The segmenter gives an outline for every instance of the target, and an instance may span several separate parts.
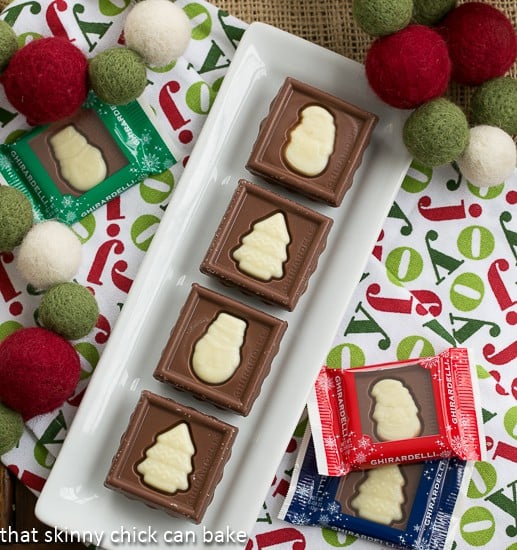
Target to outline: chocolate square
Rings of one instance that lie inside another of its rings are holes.
[[[397,529],[406,530],[424,470],[424,465],[421,461],[420,463],[407,464],[399,465],[398,468],[404,480],[404,485],[402,488],[404,500],[401,506],[402,517],[391,522],[389,526]],[[340,503],[342,513],[359,518],[362,517],[358,510],[353,506],[353,501],[360,493],[361,486],[368,478],[368,470],[354,471],[342,476],[339,482],[336,493],[336,500]],[[384,497],[383,493],[384,487],[379,487],[377,496],[381,498]],[[384,499],[387,505],[392,504],[389,499],[390,494],[386,494]]]
[[[53,123],[30,140],[29,146],[37,157],[59,191],[63,194],[69,194],[77,197],[86,192],[74,188],[62,173],[59,162],[55,155],[51,141],[54,136],[67,127],[71,127],[86,140],[89,145],[98,149],[106,166],[106,179],[128,164],[128,160],[109,132],[107,128],[93,109],[81,108],[71,117]]]
[[[209,401],[220,407],[230,409],[244,416],[248,415],[261,389],[262,383],[270,371],[272,359],[277,354],[281,339],[287,327],[287,322],[194,283],[162,354],[154,373],[156,379],[173,385],[180,389],[189,391],[198,397]],[[222,311],[246,322],[244,341],[240,349],[240,363],[231,377],[220,383],[209,383],[204,381],[195,374],[192,365],[192,358],[196,344],[206,333],[207,329]]]
[[[246,166],[250,172],[263,178],[272,183],[278,184],[335,207],[340,205],[347,191],[353,183],[353,178],[362,161],[364,151],[368,147],[373,130],[378,120],[377,116],[330,94],[309,85],[288,77],[272,102],[267,116],[260,125],[259,132]],[[317,175],[307,176],[290,167],[284,155],[284,149],[290,139],[292,130],[299,124],[302,110],[309,105],[317,105],[327,110],[333,117],[335,130],[334,147],[324,170]]]
[[[196,523],[201,521],[206,510],[213,497],[215,489],[222,476],[225,463],[230,458],[232,444],[237,433],[236,428],[218,419],[186,406],[148,391],[144,390],[131,417],[126,431],[122,437],[119,449],[113,459],[111,468],[105,480],[106,486],[122,493],[126,496],[143,502],[151,507],[163,510],[173,516],[186,518]],[[193,468],[188,477],[189,485],[186,490],[179,490],[172,494],[154,488],[144,482],[143,477],[137,470],[138,464],[142,462],[146,456],[146,451],[155,444],[157,436],[183,422],[187,423],[195,451],[192,457]]]
[[[418,410],[418,417],[420,421],[421,431],[416,437],[422,437],[439,434],[439,429],[431,375],[431,371],[416,363],[412,365],[390,368],[386,370],[354,371],[354,375],[357,398],[357,404],[359,411],[363,433],[369,435],[376,441],[380,441],[376,432],[376,423],[372,416],[375,408],[375,398],[370,394],[374,385],[381,380],[390,379],[398,380],[409,392]]]
[[[216,277],[226,284],[234,285],[243,291],[255,295],[264,301],[292,311],[307,287],[309,279],[316,268],[320,256],[326,245],[327,239],[333,220],[294,201],[290,200],[246,180],[240,180],[237,188],[223,217],[200,268],[201,272]],[[287,259],[283,265],[283,273],[281,277],[262,280],[241,270],[232,253],[242,244],[242,239],[251,233],[258,222],[266,219],[279,212],[284,215],[290,239],[287,249]]]

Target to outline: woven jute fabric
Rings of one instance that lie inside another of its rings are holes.
[[[208,0],[213,4],[248,23],[258,21],[270,24],[357,61],[363,63],[368,49],[373,39],[358,28],[352,16],[352,0]],[[446,94],[463,108],[468,109],[472,88],[452,84]],[[517,28],[517,0],[486,0],[485,2],[503,11],[509,18]],[[517,78],[517,62],[508,73]],[[0,0],[0,9],[6,7],[12,0]],[[460,0],[459,5],[469,0]]]

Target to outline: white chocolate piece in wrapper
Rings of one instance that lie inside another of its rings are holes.
[[[290,133],[289,141],[284,150],[284,157],[291,169],[305,176],[316,176],[324,170],[334,149],[335,137],[335,127],[334,118],[328,110],[315,104],[302,109],[300,121]]]
[[[403,489],[405,484],[405,480],[397,465],[388,465],[366,471],[367,479],[360,484],[358,491],[358,495],[351,501],[351,505],[357,512],[360,517],[378,523],[388,525],[395,521],[400,521],[403,515],[402,506],[405,500]]]
[[[144,483],[156,489],[172,494],[180,490],[187,490],[189,486],[188,475],[193,470],[192,460],[195,450],[187,423],[183,422],[160,434],[157,438],[155,444],[146,450],[146,458],[137,465],[137,471],[143,475]]]
[[[381,380],[374,385],[372,389],[371,394],[375,400],[374,412],[372,416],[376,423],[376,431],[378,436],[381,440],[388,441],[398,440],[416,437],[420,434],[422,426],[418,414],[418,409],[409,390],[399,380],[386,378]]]
[[[241,362],[241,349],[244,342],[246,327],[246,322],[239,318],[222,311],[209,326],[207,330],[195,345],[192,357],[192,367],[196,375],[205,382],[213,384],[221,383],[231,378]]]
[[[267,281],[273,278],[280,278],[284,275],[283,265],[287,258],[287,246],[291,240],[283,212],[278,212],[253,225],[251,232],[243,237],[241,246],[236,249],[232,255],[237,262],[240,270],[256,278]]]
[[[103,181],[107,175],[107,166],[101,151],[96,147],[90,144],[84,136],[72,125],[68,125],[50,138],[50,142],[54,155],[58,162],[62,176],[68,183],[72,187],[78,191],[87,191]]]

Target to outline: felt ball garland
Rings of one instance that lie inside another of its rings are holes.
[[[15,447],[22,435],[24,428],[24,423],[22,415],[18,412],[11,409],[0,403],[0,456],[4,454],[11,449]]]
[[[61,120],[74,114],[84,102],[90,88],[106,103],[121,105],[137,99],[141,95],[147,84],[146,65],[163,66],[176,61],[185,52],[191,37],[190,21],[184,11],[170,0],[142,0],[129,11],[124,25],[125,45],[116,47],[108,52],[102,52],[88,59],[84,53],[67,39],[55,36],[35,39],[18,49],[17,36],[5,21],[0,22],[0,79],[9,102],[25,117],[30,125],[42,125]]]
[[[16,267],[27,283],[43,296],[35,316],[38,326],[17,329],[0,342],[0,456],[16,446],[23,432],[24,421],[57,408],[73,395],[80,377],[80,358],[71,341],[88,335],[96,325],[99,315],[98,303],[89,288],[73,281],[81,262],[81,243],[70,227],[59,221],[51,220],[35,223],[31,203],[24,193],[14,188],[0,184],[0,252],[11,252],[16,249]],[[106,103],[121,105],[137,99],[147,86],[146,66],[164,66],[174,62],[186,51],[191,35],[190,22],[184,11],[169,0],[142,0],[129,10],[124,27],[126,43],[101,52],[90,59],[70,41],[60,37],[38,37],[20,48],[14,30],[4,21],[0,19],[0,80],[8,100],[33,126],[55,122],[72,115],[82,106],[90,88]]]
[[[53,332],[37,327],[21,328],[7,336],[0,345],[0,378],[2,382],[0,389],[0,400],[4,405],[21,414],[24,420],[54,410],[73,394],[80,377],[80,361],[77,352],[69,342]]]
[[[371,46],[365,64],[366,76],[371,87],[384,102],[396,108],[411,109],[440,96],[444,93],[449,83],[451,68],[451,64],[446,43],[438,32],[426,26],[412,24],[393,34],[376,39]]]
[[[41,125],[65,118],[75,113],[85,101],[89,89],[87,77],[88,60],[82,51],[66,39],[58,37],[48,37],[34,40],[14,53],[1,77],[7,99],[20,112],[24,114],[30,125]]]
[[[452,77],[457,83],[469,85],[478,85],[489,80],[503,75],[515,61],[517,54],[517,37],[514,29],[507,16],[494,7],[480,2],[471,2],[459,6],[448,13],[439,26],[439,30],[447,42],[452,64]]]
[[[499,10],[482,2],[467,2],[458,6],[454,0],[413,0],[413,18],[406,26],[389,34],[380,35],[374,30],[369,32],[374,39],[367,52],[365,63],[365,72],[370,87],[381,100],[395,108],[413,109],[404,126],[403,142],[414,159],[431,168],[455,161],[467,180],[474,185],[484,187],[500,184],[513,173],[515,166],[515,143],[511,136],[517,133],[517,80],[505,74],[517,59],[517,34],[509,18]],[[380,1],[354,2],[353,15],[359,27],[368,32],[364,20],[369,18],[372,11],[376,11],[376,18],[383,20],[391,15],[394,9],[392,3]],[[469,116],[463,114],[460,108],[443,97],[451,82],[468,86],[481,86],[473,92]],[[406,2],[400,0],[398,7],[402,9]]]

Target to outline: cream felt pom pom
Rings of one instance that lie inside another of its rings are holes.
[[[470,129],[470,138],[468,146],[457,160],[458,166],[464,177],[472,184],[479,187],[487,187],[501,184],[512,174],[517,162],[517,152],[515,144],[511,136],[500,128],[486,125],[479,125]]]
[[[76,274],[82,259],[82,246],[78,238],[68,226],[55,220],[49,220],[34,225],[28,232],[20,246],[17,261],[17,267],[21,275],[29,284],[38,289],[45,289],[55,284],[71,280]]]
[[[143,0],[134,6],[128,15],[124,24],[124,36],[126,46],[135,51],[151,66],[162,67],[176,60],[183,54],[187,47],[191,36],[191,29],[190,22],[184,11],[170,0]]]

